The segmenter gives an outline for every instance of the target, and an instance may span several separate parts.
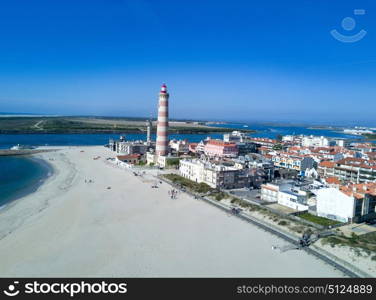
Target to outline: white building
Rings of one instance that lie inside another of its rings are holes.
[[[307,202],[308,200],[307,194],[306,192],[293,187],[294,186],[281,186],[278,195],[278,204],[291,208],[298,211],[304,211],[308,210],[309,206]]]
[[[116,142],[116,152],[119,154],[125,155],[134,154],[145,154],[150,146],[147,144],[141,141],[120,141]]]
[[[350,145],[350,141],[347,139],[343,139],[337,138],[335,139],[334,139],[336,146],[345,147],[349,147]]]
[[[226,142],[244,142],[246,135],[245,137],[245,133],[238,131],[233,131],[232,133],[228,133],[223,135],[223,141]]]
[[[205,147],[205,142],[203,141],[201,141],[197,144],[196,149],[196,153],[204,153]]]
[[[317,215],[323,217],[343,222],[347,222],[354,217],[355,209],[355,201],[354,197],[346,195],[346,194],[335,188],[326,188],[318,190],[316,193],[317,197]]]
[[[205,165],[202,161],[194,160],[181,160],[179,165],[179,169],[180,175],[188,179],[199,183],[203,182]]]
[[[179,153],[188,153],[189,151],[189,142],[186,140],[176,140],[174,139],[169,142],[170,149],[174,150]]]
[[[278,204],[291,208],[298,211],[303,211],[308,210],[309,206],[307,202],[308,200],[307,192],[303,191],[296,187],[292,183],[289,182],[280,184],[268,183],[261,186],[261,200],[269,202],[278,202]]]
[[[181,176],[198,183],[202,182],[207,184],[213,188],[228,187],[237,184],[237,175],[239,174],[239,170],[237,168],[228,166],[220,165],[215,164],[196,159],[184,159],[180,161],[179,170]]]
[[[314,136],[310,135],[312,136],[304,136],[302,139],[302,146],[305,147],[327,147],[331,144],[330,143],[329,139],[323,136],[317,137],[319,136]]]
[[[269,202],[278,202],[279,185],[270,183],[265,184],[261,185],[261,200]]]

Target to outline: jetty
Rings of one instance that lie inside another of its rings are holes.
[[[26,155],[31,155],[39,153],[46,152],[57,151],[54,149],[22,149],[18,150],[6,149],[1,149],[0,152],[0,156],[7,156]]]

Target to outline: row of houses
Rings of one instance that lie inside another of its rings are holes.
[[[261,200],[269,202],[274,202],[297,211],[310,211],[318,216],[342,222],[352,222],[359,223],[374,219],[376,218],[376,183],[353,184],[332,186],[307,186],[303,188],[292,182],[284,182],[280,183],[268,183],[261,186]]]
[[[330,161],[322,161],[318,166],[318,171],[319,175],[323,178],[334,177],[343,183],[350,182],[358,184],[361,183],[376,182],[376,160],[368,160],[360,158],[353,158],[349,157],[336,162]]]
[[[339,138],[330,138],[322,136],[315,136],[311,135],[307,136],[303,135],[287,135],[282,137],[282,142],[291,145],[306,147],[326,147],[335,146],[346,147],[350,145],[349,141],[345,139]]]

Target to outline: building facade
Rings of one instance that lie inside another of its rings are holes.
[[[204,147],[204,154],[210,157],[237,157],[238,155],[238,149],[236,144],[234,143],[226,142],[219,140],[214,140],[210,139],[212,140],[208,140]]]

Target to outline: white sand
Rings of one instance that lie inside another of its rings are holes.
[[[174,201],[168,197],[169,186],[164,182],[159,189],[152,189],[150,181],[133,176],[131,172],[115,168],[106,163],[105,158],[115,155],[104,147],[63,147],[61,151],[39,154],[46,159],[54,158],[51,162],[57,171],[37,192],[16,201],[0,212],[0,277],[61,276],[67,277],[82,276],[174,277],[336,277],[344,275],[328,265],[302,251],[292,251],[281,253],[272,249],[272,245],[285,245],[284,241],[214,207],[183,194]],[[85,179],[92,179],[94,183],[85,183]],[[92,160],[97,155],[102,157],[98,160]]]

